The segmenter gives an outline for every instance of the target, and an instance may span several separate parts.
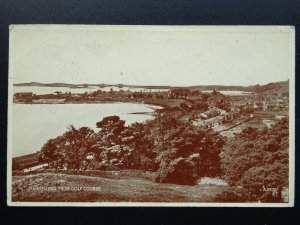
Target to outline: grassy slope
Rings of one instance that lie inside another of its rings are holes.
[[[22,176],[13,176],[12,201],[27,201],[70,202],[78,202],[82,201],[89,202],[158,202],[208,202],[212,201],[216,195],[224,191],[227,187],[209,186],[190,186],[170,184],[161,184],[141,178],[133,178],[127,177],[125,178],[111,179],[100,177],[45,173],[46,174],[41,174]],[[28,190],[28,187],[56,187],[54,186],[83,187],[100,187],[101,191],[46,191]]]
[[[35,153],[30,154],[17,157],[15,157],[12,159],[13,167],[15,166],[19,166],[21,164],[26,164],[37,163],[39,162],[39,158],[40,154],[39,152]]]

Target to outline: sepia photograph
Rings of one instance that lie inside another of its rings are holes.
[[[295,28],[290,26],[185,26],[99,25],[11,25],[9,32],[8,129],[7,166],[7,203],[11,206],[163,206],[290,207],[294,206],[294,177],[295,133],[294,129],[295,103]]]

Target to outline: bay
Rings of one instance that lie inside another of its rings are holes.
[[[235,90],[224,90],[222,91],[218,91],[221,93],[225,95],[232,96],[242,96],[254,94],[252,92],[248,92]],[[214,90],[208,90],[206,91],[201,91],[203,92],[210,93]]]
[[[126,125],[136,122],[143,122],[154,117],[147,114],[131,114],[134,113],[150,113],[161,107],[143,104],[125,103],[108,103],[106,104],[13,104],[12,109],[13,113],[12,156],[15,157],[32,153],[39,151],[48,139],[57,137],[67,131],[67,129],[70,125],[74,125],[77,128],[86,126],[96,131],[100,130],[96,126],[96,122],[100,121],[107,116],[116,115],[126,121]]]
[[[32,93],[40,95],[45,94],[53,94],[57,91],[59,91],[63,93],[68,92],[70,92],[74,94],[82,94],[86,92],[89,93],[99,90],[107,92],[112,91],[110,90],[116,91],[120,91],[141,92],[162,92],[167,91],[170,89],[166,89],[152,88],[153,89],[147,88],[139,88],[126,86],[119,88],[121,87],[113,86],[108,86],[101,88],[97,86],[89,86],[86,88],[79,88],[59,87],[49,87],[29,86],[14,86],[13,89],[14,95],[15,93],[26,92],[32,92]]]

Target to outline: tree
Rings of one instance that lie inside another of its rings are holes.
[[[147,169],[151,170],[152,166],[151,159],[147,158],[152,154],[146,154],[150,152],[149,150],[149,145],[151,145],[145,137],[144,125],[140,123],[134,123],[127,127],[125,125],[125,121],[121,120],[118,116],[111,116],[103,118],[100,122],[97,123],[97,127],[102,129],[97,133],[97,147],[100,153],[99,155],[100,167],[102,169],[116,168],[121,169],[141,169],[145,170]]]
[[[186,99],[188,95],[189,96],[191,93],[192,92],[188,89],[180,88],[173,88],[175,89],[171,89],[170,92],[172,98],[177,98],[175,99],[182,98]]]
[[[184,158],[180,157],[173,160],[168,164],[165,163],[161,164],[160,168],[158,172],[158,176],[156,177],[156,181],[167,183],[172,183],[190,185],[194,185],[198,177],[197,168],[197,161],[200,160],[196,157],[189,156],[191,157]]]
[[[90,141],[93,134],[94,136],[94,131],[87,127],[83,127],[78,129],[71,125],[69,129],[69,131],[64,134],[65,140],[68,147],[67,149],[66,147],[67,153],[67,157],[69,161],[73,164],[75,163],[75,168],[80,170],[80,166],[83,160],[87,153],[92,151],[92,144]]]
[[[39,160],[40,161],[44,163],[48,163],[48,166],[51,168],[55,167],[56,162],[62,158],[63,157],[63,153],[57,149],[60,149],[63,142],[62,140],[62,136],[60,136],[54,139],[49,139],[44,145],[41,150],[41,154]]]
[[[87,153],[92,152],[94,143],[93,142],[94,131],[87,127],[84,127],[77,129],[72,125],[68,128],[68,131],[54,139],[51,139],[42,147],[41,152],[42,153],[41,160],[48,162],[50,167],[61,168],[67,165],[68,168],[80,169],[85,158]]]
[[[207,175],[217,175],[220,171],[220,161],[219,154],[224,143],[224,138],[216,133],[211,129],[205,129],[194,126],[189,122],[183,121],[176,119],[169,115],[159,115],[153,122],[153,123],[157,122],[157,128],[152,129],[153,135],[156,140],[154,143],[154,149],[157,153],[156,162],[160,163],[157,173],[156,181],[161,182],[184,184],[194,185],[198,178]]]

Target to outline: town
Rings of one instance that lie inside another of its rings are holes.
[[[156,105],[163,107],[162,111],[169,111],[176,115],[180,118],[191,121],[198,126],[212,127],[218,132],[224,131],[250,121],[257,121],[253,124],[265,125],[269,127],[278,120],[288,115],[289,103],[289,98],[287,90],[281,92],[267,90],[262,92],[241,92],[237,95],[226,95],[215,89],[211,91],[204,91],[194,88],[146,89],[141,89],[137,91],[124,90],[121,88],[107,87],[106,90],[100,89],[88,92],[78,93],[55,91],[55,93],[43,94],[36,94],[32,92],[22,92],[14,94],[14,103],[27,104],[77,104],[123,102]],[[281,91],[284,86],[280,82],[279,84]],[[287,82],[283,84],[287,87]]]

